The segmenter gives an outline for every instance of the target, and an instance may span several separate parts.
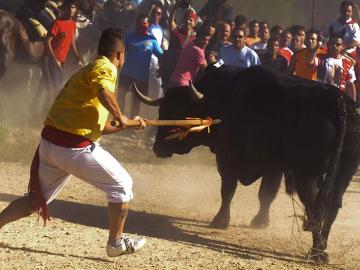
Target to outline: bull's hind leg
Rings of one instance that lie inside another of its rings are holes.
[[[271,204],[275,198],[279,188],[281,181],[282,176],[282,172],[276,171],[278,172],[273,172],[265,174],[262,178],[261,183],[259,190],[258,196],[260,204],[260,208],[258,213],[251,222],[251,226],[258,228],[262,228],[266,227],[269,223],[270,218],[269,217],[269,210]]]
[[[335,220],[339,210],[342,206],[342,199],[345,192],[353,176],[356,172],[357,168],[359,164],[359,153],[348,153],[347,154],[345,150],[342,154],[342,158],[340,162],[338,171],[337,176],[335,182],[332,201],[325,216],[325,217],[321,232],[323,238],[325,250],[327,247],[327,243],[329,235],[332,225]]]
[[[221,195],[222,201],[221,206],[217,214],[214,218],[209,227],[225,229],[229,226],[230,220],[230,208],[231,202],[235,193],[237,185],[237,178],[233,175],[231,173],[225,172],[220,172],[221,176]]]

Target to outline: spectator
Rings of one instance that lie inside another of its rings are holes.
[[[292,40],[292,36],[290,31],[289,30],[285,30],[281,33],[280,37],[280,41],[279,46],[280,44],[279,53],[279,54],[285,58],[289,65],[292,55],[293,55],[293,51],[291,51],[289,47],[290,45]]]
[[[292,57],[289,67],[289,74],[293,74],[306,79],[315,80],[317,79],[317,69],[319,61],[317,54],[319,50],[319,41],[320,35],[318,31],[311,29],[307,32],[306,39],[306,48],[296,52]]]
[[[136,19],[136,27],[135,31],[126,35],[125,40],[126,56],[124,65],[119,82],[119,98],[120,104],[124,104],[125,96],[133,82],[136,82],[139,88],[144,94],[148,94],[148,85],[150,61],[153,54],[158,57],[164,53],[153,35],[149,35],[148,31],[149,27],[148,16],[141,14],[139,14]],[[131,112],[131,115],[134,116],[138,114],[140,106],[140,101],[137,99],[133,99],[133,104]]]
[[[179,60],[176,65],[176,67],[171,77],[169,86],[172,88],[177,87],[182,87],[189,86],[189,82],[194,80],[200,70],[204,70],[207,66],[207,62],[205,56],[205,50],[211,38],[210,34],[205,32],[199,32],[198,36],[194,42],[188,45],[182,51]]]
[[[247,18],[246,16],[242,15],[237,15],[235,18],[234,23],[235,21],[235,28],[241,28],[246,29],[248,28],[247,23],[248,23]]]
[[[341,34],[334,34],[330,39],[328,43],[328,54],[320,62],[318,70],[318,80],[323,83],[331,84],[337,87],[342,91],[346,92],[355,102],[356,100],[356,91],[354,83],[356,79],[353,62],[347,57],[343,56],[344,44]]]
[[[231,45],[230,38],[231,32],[231,28],[229,24],[224,22],[222,22],[218,25],[216,33],[216,37],[213,39],[211,41],[207,48],[207,51],[210,51],[219,52],[222,46],[227,46]]]
[[[162,47],[164,32],[164,31],[160,23],[162,19],[162,8],[158,5],[153,5],[153,6],[150,12],[150,21],[151,23],[148,31],[151,34],[155,37],[160,47],[161,46]]]
[[[280,36],[283,30],[281,26],[277,25],[276,25],[272,27],[271,26],[270,33],[270,37],[276,39],[280,39]]]
[[[246,42],[246,46],[250,47],[255,43],[260,41],[260,39],[258,35],[259,33],[259,22],[255,20],[254,20],[250,22],[249,29],[249,34],[246,39],[245,42]]]
[[[340,8],[340,17],[336,20],[330,23],[325,32],[325,35],[329,37],[334,33],[339,33],[344,30],[345,33],[343,39],[344,44],[343,45],[344,50],[349,53],[354,55],[356,54],[353,54],[358,46],[360,45],[360,29],[358,24],[356,20],[352,19],[352,14],[354,7],[354,3],[351,1],[342,1]]]
[[[255,43],[252,45],[252,49],[256,51],[256,52],[261,54],[262,51],[266,49],[267,43],[270,37],[270,33],[269,29],[265,27],[265,28],[263,27],[260,31],[260,41]]]
[[[298,50],[306,47],[305,44],[305,35],[306,35],[304,26],[298,25],[294,25],[289,28],[289,29],[293,37],[293,42],[291,45],[290,49],[294,52]],[[299,37],[296,37],[297,36]]]
[[[71,48],[75,55],[77,62],[82,65],[79,54],[76,47],[74,38],[76,30],[76,24],[74,20],[77,14],[78,8],[75,0],[65,1],[63,5],[63,15],[59,19],[55,20],[47,36],[45,44],[47,51],[47,53],[44,58],[44,70],[50,71],[44,75],[45,82],[52,92],[53,93],[57,93],[63,84],[63,68],[68,55],[69,49]]]
[[[200,32],[204,32],[209,34],[212,38],[215,38],[216,29],[216,25],[213,21],[207,20],[209,21],[206,21],[203,25],[200,30]]]
[[[266,21],[260,21],[259,24],[259,32],[263,30],[264,29],[270,29],[269,23]]]
[[[277,38],[271,38],[268,40],[268,44],[266,49],[265,52],[260,55],[260,57],[262,65],[268,66],[282,73],[287,74],[288,70],[288,63],[286,59],[282,56],[279,53],[280,44],[280,40]]]
[[[219,54],[219,58],[223,60],[225,64],[230,65],[238,66],[243,68],[247,68],[253,66],[261,64],[258,56],[255,51],[254,51],[245,45],[246,34],[246,30],[241,28],[235,28],[232,33],[232,38],[233,44],[226,47],[222,47]]]

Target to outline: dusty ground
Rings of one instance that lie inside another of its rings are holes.
[[[151,150],[151,141],[143,140],[144,136],[137,133],[125,132],[121,134],[109,136],[101,142],[119,159],[134,178],[135,199],[132,203],[125,232],[134,235],[144,235],[148,242],[145,248],[138,253],[113,259],[106,257],[105,248],[107,238],[106,203],[102,193],[78,179],[73,178],[50,208],[52,220],[45,228],[35,215],[6,226],[0,230],[0,269],[219,269],[300,269],[360,269],[360,196],[360,182],[355,178],[345,195],[343,206],[334,224],[329,243],[330,265],[319,267],[307,260],[306,255],[311,243],[310,233],[301,232],[294,217],[293,199],[286,195],[283,186],[271,208],[271,225],[263,230],[252,229],[248,225],[258,210],[257,192],[259,183],[248,187],[239,186],[232,205],[232,216],[231,225],[228,230],[215,230],[207,226],[216,213],[220,204],[220,182],[215,166],[214,157],[204,148],[195,149],[191,154],[164,160],[155,158]],[[16,92],[6,92],[13,98],[11,102],[1,100],[0,131],[0,210],[27,190],[29,167],[33,153],[37,145],[41,122],[30,117],[36,108],[29,108],[29,95]],[[303,213],[295,202],[295,210],[298,215]],[[17,91],[27,89],[25,84]],[[4,91],[4,80],[0,87]],[[9,79],[13,83],[16,76]]]
[[[239,186],[232,207],[232,218],[231,227],[227,230],[217,230],[208,228],[208,224],[216,213],[220,203],[220,184],[212,155],[204,148],[197,149],[187,156],[176,156],[172,159],[166,160],[156,159],[151,152],[150,144],[125,134],[126,136],[114,135],[103,140],[104,145],[118,157],[133,177],[135,184],[135,196],[126,228],[127,233],[143,235],[149,240],[147,246],[139,253],[114,259],[106,257],[105,248],[107,236],[106,203],[102,193],[78,179],[73,178],[50,208],[53,220],[44,228],[35,216],[5,226],[0,232],[0,269],[360,269],[360,237],[360,219],[358,213],[360,206],[360,183],[354,180],[344,198],[344,205],[334,225],[330,238],[329,251],[331,258],[330,265],[323,267],[316,266],[306,259],[306,253],[310,244],[310,234],[299,231],[295,221],[291,198],[287,196],[282,188],[271,209],[271,225],[263,230],[251,229],[248,225],[258,209],[257,194],[258,184],[248,187]],[[23,162],[0,162],[0,209],[26,191],[30,158]],[[24,153],[31,153],[37,144],[31,143],[24,148]],[[37,130],[28,130],[32,137],[36,137]],[[6,155],[2,151],[1,158],[6,161]],[[301,209],[295,206],[297,213],[301,215]]]

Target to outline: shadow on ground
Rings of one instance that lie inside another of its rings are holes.
[[[197,220],[180,217],[173,217],[169,216],[130,210],[126,226],[126,232],[171,241],[178,242],[192,246],[200,247],[204,247],[215,251],[228,253],[243,259],[260,260],[265,257],[288,262],[304,263],[311,264],[304,257],[288,253],[280,252],[261,247],[250,247],[209,238],[201,236],[195,231],[190,231],[183,228],[189,226],[193,228],[199,225],[205,227],[205,222]],[[69,222],[103,229],[107,229],[107,224],[106,207],[61,200],[54,200],[49,207],[49,211],[52,217],[61,219]],[[0,193],[0,201],[10,202],[19,197],[11,194]],[[1,247],[5,247],[11,249],[20,249],[29,252],[44,252],[22,248],[15,248],[8,246],[0,245]],[[63,254],[52,254],[61,256]]]

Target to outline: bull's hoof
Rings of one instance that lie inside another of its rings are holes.
[[[267,227],[268,226],[270,221],[268,215],[267,217],[265,216],[258,215],[254,217],[254,218],[251,222],[250,226],[254,228],[262,229]]]
[[[303,229],[304,231],[308,231],[311,232],[312,230],[312,226],[309,220],[305,218],[303,220]]]
[[[229,226],[230,221],[229,218],[220,217],[217,215],[210,224],[209,227],[219,229],[227,229]]]
[[[312,260],[317,263],[321,264],[325,264],[329,263],[329,258],[328,254],[325,250],[321,250],[313,248],[309,251],[309,253],[308,258]]]

